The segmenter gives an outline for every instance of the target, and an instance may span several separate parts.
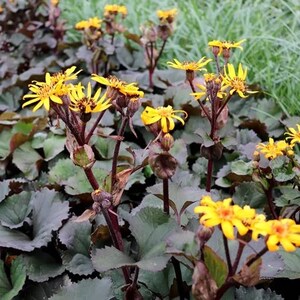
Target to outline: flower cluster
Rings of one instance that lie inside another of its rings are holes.
[[[104,10],[104,16],[107,18],[111,18],[112,16],[116,16],[118,14],[122,15],[124,17],[128,14],[126,6],[122,5],[112,4],[107,4],[109,5],[105,5]]]
[[[293,128],[288,128],[288,131],[284,134],[288,136],[286,139],[288,141],[282,140],[280,140],[275,142],[273,138],[269,138],[269,141],[266,143],[259,143],[256,147],[258,152],[263,154],[266,158],[271,160],[277,158],[275,157],[286,155],[292,157],[294,156],[294,149],[293,151],[294,146],[298,143],[300,143],[300,126],[298,123],[297,125],[297,129]],[[289,143],[288,140],[292,140]],[[256,155],[256,152],[253,154]]]
[[[31,99],[24,103],[22,107],[30,105],[37,102],[36,106],[33,109],[34,112],[44,105],[45,109],[49,111],[51,101],[58,104],[62,104],[63,102],[62,97],[68,95],[72,87],[71,85],[65,82],[76,79],[77,75],[80,71],[74,72],[76,68],[75,66],[67,69],[66,71],[50,75],[50,73],[46,73],[45,78],[45,82],[33,81],[33,83],[29,85],[29,90],[33,93],[26,94],[22,99]]]
[[[83,20],[77,23],[76,22],[75,29],[80,30],[95,29],[99,29],[101,28],[102,20],[97,17],[92,17],[94,18],[90,18],[87,20]]]
[[[177,15],[177,10],[175,7],[174,9],[166,10],[159,10],[157,11],[157,15],[162,25],[163,24],[169,24],[173,23],[174,20],[176,15]]]
[[[291,252],[296,250],[296,247],[300,247],[300,225],[297,225],[293,219],[287,219],[271,220],[267,221],[264,215],[256,213],[255,209],[251,208],[248,206],[241,207],[237,204],[232,205],[232,199],[228,198],[220,201],[213,201],[209,195],[204,195],[200,201],[200,205],[195,207],[194,212],[200,215],[200,223],[207,227],[213,227],[219,225],[224,235],[229,239],[235,239],[235,233],[234,228],[236,228],[240,236],[243,236],[250,232],[252,233],[252,239],[257,240],[259,236],[265,236],[266,245],[269,251],[275,251],[279,249],[279,245],[282,245],[285,251]]]

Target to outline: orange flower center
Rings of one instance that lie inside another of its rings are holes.
[[[289,228],[288,224],[277,223],[272,226],[272,229],[274,233],[275,234],[281,237],[283,237],[287,235],[288,233],[288,226]]]
[[[242,91],[242,92],[246,90],[245,84],[243,80],[241,78],[237,77],[233,78],[231,81],[231,85],[235,90]]]
[[[172,108],[165,107],[161,107],[159,110],[159,115],[162,117],[171,117],[172,113]]]
[[[232,207],[218,207],[216,210],[221,219],[229,220],[232,219],[233,215],[233,211]]]

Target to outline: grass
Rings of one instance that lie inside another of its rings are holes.
[[[125,23],[129,31],[135,33],[140,33],[139,26],[149,20],[156,21],[156,10],[177,7],[179,12],[176,23],[176,28],[173,36],[167,45],[165,53],[161,60],[161,68],[165,67],[165,62],[176,58],[181,61],[188,60],[197,60],[203,56],[211,56],[210,50],[207,45],[208,41],[215,39],[236,41],[246,38],[243,52],[235,51],[233,62],[242,61],[249,69],[248,81],[252,83],[258,83],[266,93],[266,97],[274,99],[288,115],[295,115],[300,113],[300,108],[298,104],[300,96],[300,38],[300,5],[298,0],[267,0],[263,1],[237,0],[210,1],[188,0],[183,1],[167,0],[163,1],[157,0],[148,1],[132,0],[126,3],[129,13]],[[107,3],[123,3],[119,1],[101,1],[101,6],[97,0],[86,1],[82,0],[62,0],[60,4],[63,14],[69,25],[73,25],[79,20],[97,15],[102,16],[103,7]],[[72,30],[68,33],[70,39],[80,39],[80,35]]]

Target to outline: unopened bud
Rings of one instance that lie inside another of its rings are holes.
[[[203,225],[200,225],[197,231],[196,235],[196,239],[198,240],[200,248],[202,248],[205,243],[210,239],[214,231],[214,227],[207,227]]]
[[[103,208],[109,208],[112,204],[112,200],[113,198],[111,194],[101,189],[96,189],[98,190],[94,190],[91,195],[94,202],[100,203]]]
[[[161,146],[164,151],[168,151],[173,147],[174,143],[174,139],[171,134],[168,133],[166,134],[162,137],[160,143],[161,141]]]
[[[94,202],[92,206],[92,208],[96,214],[100,213],[101,211],[101,204],[97,202]]]
[[[132,117],[137,110],[138,112],[138,110],[141,105],[140,98],[130,98],[128,105],[128,108],[127,109],[129,117]]]
[[[260,160],[260,152],[258,151],[254,151],[253,154],[253,161],[255,161],[259,162]]]

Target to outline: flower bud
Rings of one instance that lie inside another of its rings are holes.
[[[71,154],[70,157],[74,164],[79,166],[83,168],[84,169],[88,169],[92,167],[95,162],[95,160],[94,153],[92,149],[89,145],[85,144],[84,146],[79,146],[74,149]]]
[[[94,190],[91,195],[94,202],[100,203],[103,208],[108,208],[111,206],[113,198],[111,194],[101,189],[96,189],[98,190]]]
[[[221,142],[218,142],[213,145],[209,147],[207,147],[203,145],[201,146],[200,151],[201,156],[205,157],[207,159],[215,160],[219,160],[221,157],[223,152],[223,148],[224,148]]]
[[[178,164],[176,159],[171,155],[167,152],[165,152],[160,154],[156,153],[153,153],[149,154],[149,160],[148,158],[149,164],[150,166],[157,177],[163,179],[168,179],[172,177],[175,173]]]
[[[128,105],[127,110],[129,117],[132,117],[137,110],[138,112],[138,110],[141,105],[141,103],[140,98],[130,98]]]
[[[161,142],[161,146],[164,151],[168,151],[173,147],[174,143],[174,139],[171,134],[167,133],[168,134],[164,134],[164,135],[161,139],[160,144]]]

